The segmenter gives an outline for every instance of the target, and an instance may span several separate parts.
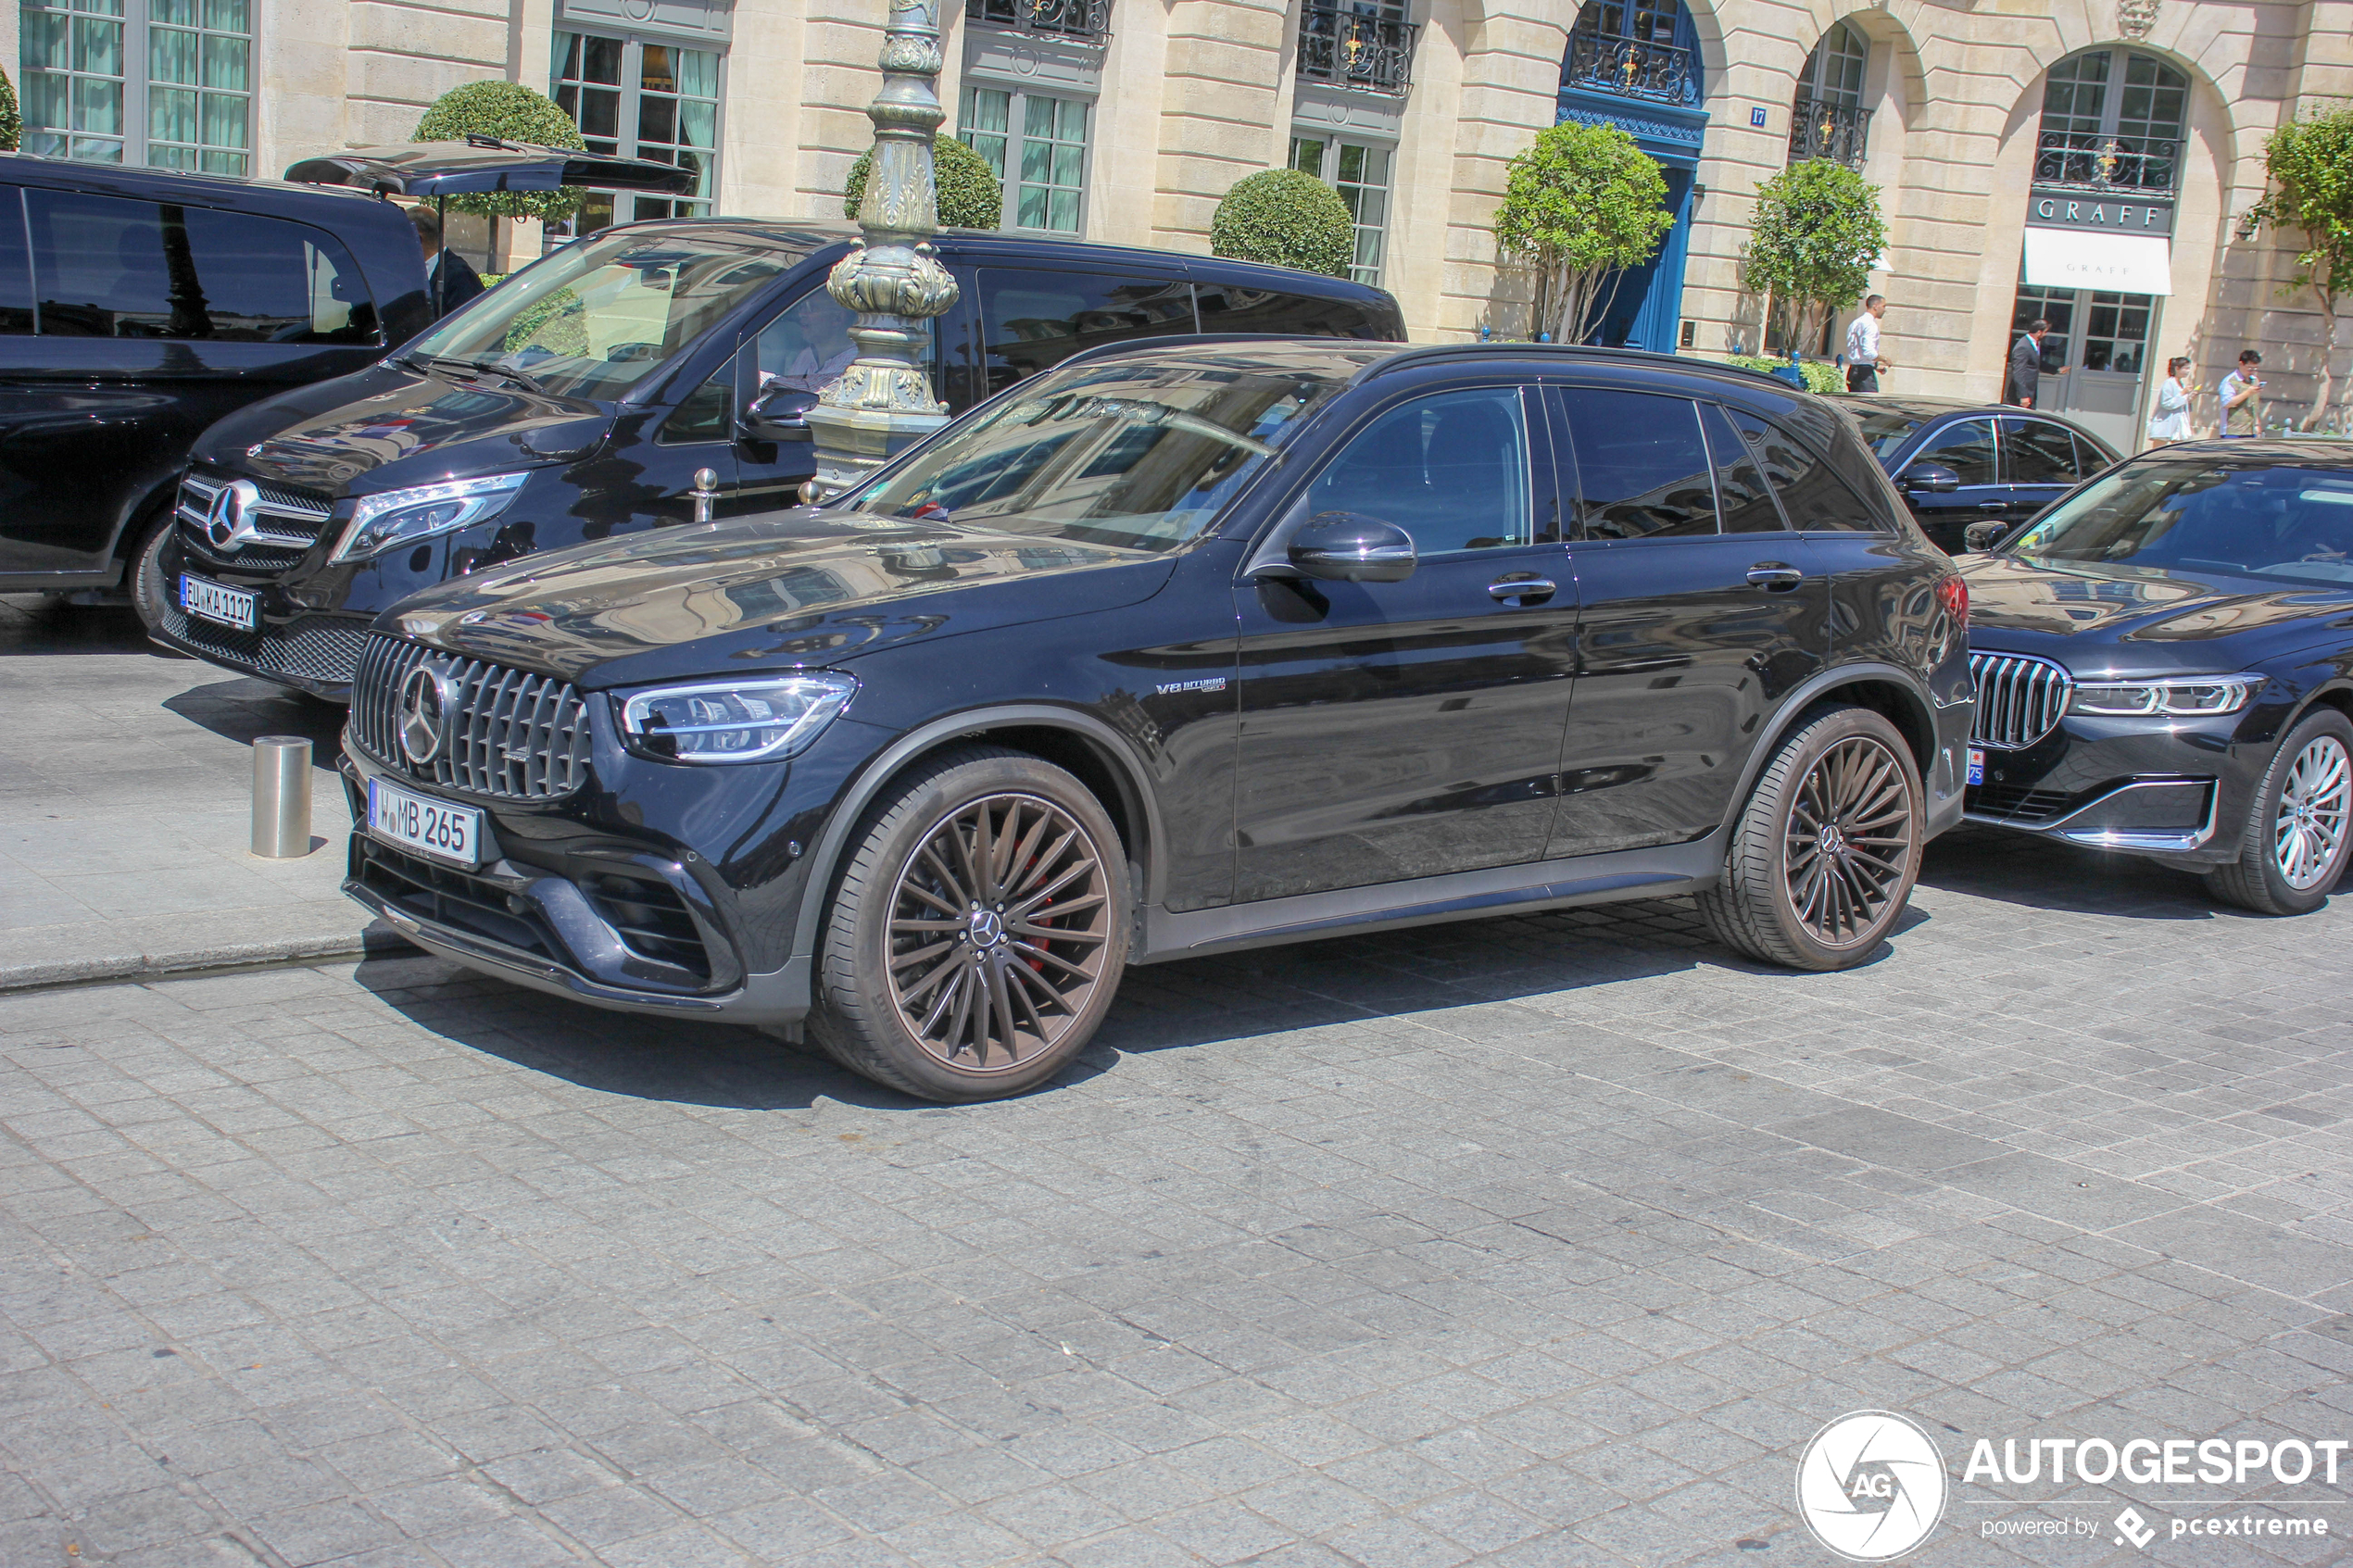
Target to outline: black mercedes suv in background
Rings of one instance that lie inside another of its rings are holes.
[[[1968,813],[1971,821],[2149,859],[2199,873],[2220,899],[2270,914],[2305,913],[2323,904],[2346,866],[2353,797],[2353,442],[2239,440],[2164,446],[2100,475],[2015,536],[1961,563],[1975,600],[1970,648],[1980,691]]]
[[[1971,704],[1962,581],[1916,528],[1845,418],[1770,378],[1626,351],[1233,338],[1121,345],[1076,356],[998,395],[833,505],[657,531],[492,566],[409,597],[377,619],[359,664],[343,760],[356,821],[346,890],[427,949],[526,985],[621,1010],[812,1031],[846,1065],[919,1096],[966,1100],[1021,1091],[1053,1076],[1102,1019],[1126,966],[1377,928],[1690,891],[1725,942],[1765,962],[1834,971],[1871,958],[1902,914],[1927,840],[1959,819]]]
[[[575,243],[542,259],[371,369],[248,407],[204,434],[185,479],[177,531],[157,535],[140,579],[165,646],[334,700],[346,695],[374,613],[420,588],[520,556],[690,519],[696,472],[715,474],[720,517],[789,507],[816,468],[806,409],[854,357],[849,315],[824,289],[824,277],[858,232],[852,226],[698,219],[623,226]],[[936,326],[930,360],[936,390],[953,412],[1096,344],[1210,331],[1401,340],[1403,318],[1386,292],[1350,282],[1250,263],[1044,239],[950,231],[937,241],[961,296]]]

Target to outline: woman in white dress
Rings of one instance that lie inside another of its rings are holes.
[[[2174,357],[2168,361],[2166,377],[2158,390],[2155,407],[2146,432],[2150,445],[2154,447],[2190,438],[2192,434],[2189,420],[2190,400],[2184,378],[2192,360],[2186,357]]]

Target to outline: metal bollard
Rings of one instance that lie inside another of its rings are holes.
[[[253,742],[254,779],[251,818],[251,853],[263,858],[300,858],[310,851],[312,745],[308,739],[291,736],[263,736]]]
[[[717,495],[715,487],[718,480],[717,472],[710,467],[697,470],[694,475],[694,489],[689,493],[694,502],[694,522],[700,523],[711,521],[712,506]]]

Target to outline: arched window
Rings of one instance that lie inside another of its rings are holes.
[[[2046,82],[2034,175],[2035,185],[2155,195],[2174,191],[2181,164],[2189,84],[2185,74],[2155,56],[2125,50],[2098,50],[2070,57],[2052,69]]]
[[[1834,23],[1814,48],[1800,77],[1792,109],[1789,162],[1795,163],[1822,157],[1858,167],[1865,155],[1870,112],[1862,103],[1869,50],[1868,39],[1846,21]]]
[[[1586,0],[1572,29],[1562,78],[1563,86],[1678,105],[1698,104],[1702,95],[1693,30],[1680,0]]]

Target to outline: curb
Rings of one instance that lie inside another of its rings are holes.
[[[115,954],[0,966],[0,992],[133,982],[164,978],[189,978],[218,971],[421,952],[396,931],[372,928],[321,937],[220,946],[153,954]]]

